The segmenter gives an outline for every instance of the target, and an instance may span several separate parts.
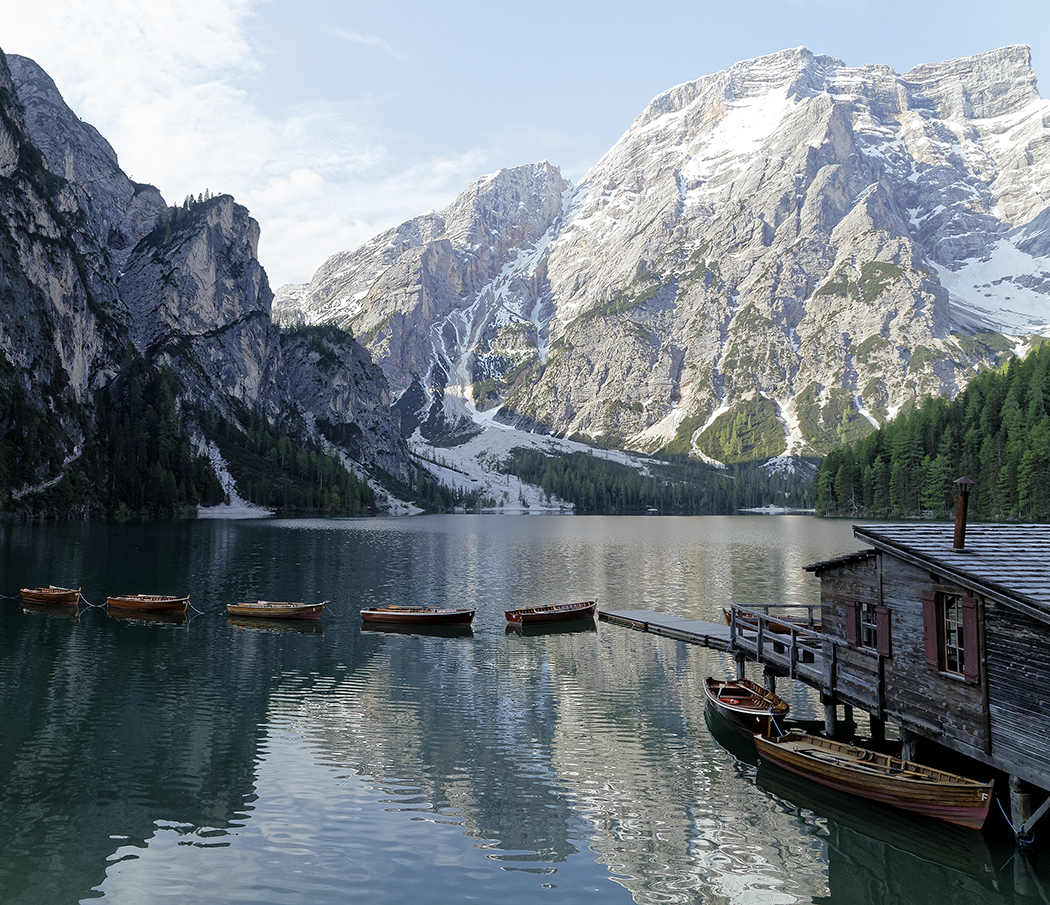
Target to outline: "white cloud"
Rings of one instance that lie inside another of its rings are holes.
[[[348,42],[361,44],[365,46],[378,48],[396,59],[400,59],[400,55],[385,41],[371,35],[365,35],[352,30],[338,29],[331,32],[337,37]]]
[[[2,50],[31,57],[52,76],[72,110],[98,128],[116,150],[122,167],[133,180],[155,184],[171,204],[204,191],[233,194],[261,224],[260,258],[274,286],[308,280],[329,254],[363,243],[378,232],[433,207],[444,207],[477,175],[487,156],[481,151],[431,161],[391,174],[391,158],[380,139],[358,123],[351,104],[309,99],[276,115],[267,115],[252,101],[252,81],[264,71],[260,52],[249,40],[249,26],[256,0],[108,0],[102,13],[96,0],[51,0],[46,4],[15,4],[4,13]],[[368,35],[344,30],[340,37],[397,55],[387,43]]]
[[[328,177],[312,169],[301,169],[277,176],[242,200],[264,226],[260,242],[260,256],[274,288],[287,283],[307,282],[328,257],[337,252],[359,246],[381,232],[428,210],[445,208],[484,168],[488,159],[484,152],[474,151],[457,158],[436,158],[396,173],[365,179],[342,180]]]

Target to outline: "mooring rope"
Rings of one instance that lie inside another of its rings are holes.
[[[80,601],[87,606],[90,607],[102,609],[106,608],[107,604],[93,604],[82,595],[80,597]]]

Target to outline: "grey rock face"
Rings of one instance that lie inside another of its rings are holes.
[[[108,142],[67,108],[51,79],[30,60],[0,55],[0,218],[0,291],[5,303],[0,314],[0,383],[16,382],[33,408],[62,413],[64,450],[75,456],[92,417],[93,391],[106,387],[122,370],[129,344],[149,363],[171,365],[183,389],[177,403],[184,412],[207,408],[235,418],[246,409],[275,423],[295,420],[316,440],[337,445],[364,472],[376,465],[407,484],[414,478],[382,373],[358,344],[334,338],[323,357],[306,347],[304,337],[284,337],[270,319],[272,294],[257,256],[259,225],[227,195],[196,204],[175,219],[156,189],[129,182]]]
[[[885,66],[851,67],[800,48],[753,60],[674,88],[657,97],[575,188],[547,165],[503,172],[473,185],[444,213],[421,218],[326,263],[308,286],[277,299],[284,316],[349,324],[380,362],[396,395],[418,380],[436,404],[480,418],[482,410],[524,429],[608,437],[650,451],[671,441],[721,461],[780,452],[821,452],[843,439],[854,439],[928,394],[955,395],[976,370],[997,364],[1013,343],[991,332],[1029,333],[1050,322],[1050,307],[1037,295],[1050,279],[1041,220],[1050,205],[1050,105],[1039,97],[1027,47],[1010,47],[969,58],[917,67],[902,76]]]

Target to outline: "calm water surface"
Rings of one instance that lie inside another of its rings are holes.
[[[818,581],[801,566],[858,548],[849,524],[801,517],[621,518],[534,516],[450,516],[384,520],[204,522],[161,526],[0,524],[0,615],[0,902],[59,905],[100,898],[119,903],[284,903],[403,902],[820,903],[1045,902],[1049,883],[1038,856],[1015,857],[995,813],[984,835],[959,833],[819,792],[754,764],[754,753],[705,715],[701,679],[733,670],[724,653],[600,622],[582,631],[508,633],[502,612],[513,606],[594,598],[608,608],[650,609],[716,621],[724,604],[818,603]],[[192,611],[181,623],[114,618],[102,608],[82,605],[79,617],[21,610],[17,588],[49,583],[81,587],[91,605],[117,593],[191,593]],[[389,603],[476,606],[472,632],[442,635],[361,631],[360,608]],[[331,602],[319,627],[263,628],[229,623],[226,603],[260,598]],[[819,702],[806,688],[783,680],[777,688],[800,718],[820,718]]]

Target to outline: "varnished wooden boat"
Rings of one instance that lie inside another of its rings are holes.
[[[794,731],[777,738],[754,737],[760,759],[773,763],[790,772],[830,788],[911,812],[940,819],[952,824],[979,830],[984,824],[993,796],[993,782],[985,783],[888,755],[806,733]]]
[[[505,612],[507,622],[513,625],[530,625],[593,618],[596,607],[596,601],[587,601],[569,604],[561,604],[543,605],[510,610]]]
[[[361,610],[361,617],[364,623],[379,623],[391,625],[469,625],[474,618],[475,610],[466,608],[443,608],[439,607],[390,605]]]
[[[240,617],[286,619],[320,619],[325,607],[325,602],[317,604],[307,604],[295,602],[283,602],[259,600],[253,603],[249,602],[226,605],[228,616]]]
[[[25,588],[20,590],[20,595],[23,600],[30,603],[58,605],[65,606],[76,606],[79,602],[81,589],[70,589],[52,586],[29,589]]]
[[[704,687],[708,702],[713,709],[730,722],[749,733],[770,735],[770,724],[785,717],[789,711],[789,704],[773,692],[746,678],[721,680],[707,676]]]
[[[155,613],[185,613],[188,607],[188,595],[183,597],[139,594],[137,595],[107,597],[107,601],[110,608]]]

